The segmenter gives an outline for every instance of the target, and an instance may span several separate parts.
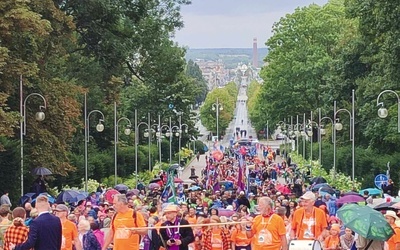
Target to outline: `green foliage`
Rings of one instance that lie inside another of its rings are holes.
[[[223,108],[223,110],[219,110],[219,134],[222,135],[228,126],[233,117],[234,110],[236,106],[237,97],[238,93],[238,88],[234,82],[229,82],[225,87],[221,88],[217,88],[210,92],[209,92],[203,105],[200,110],[200,116],[202,124],[209,130],[216,133],[216,110],[213,110],[213,105],[215,109],[216,107],[217,98],[219,103]]]
[[[201,71],[198,65],[191,60],[189,60],[186,66],[186,70],[185,71],[188,76],[192,78],[196,81],[196,84],[199,89],[199,92],[195,98],[195,104],[197,105],[200,103],[204,102],[205,99],[208,92],[208,88],[207,83],[203,76]]]
[[[97,192],[96,191],[100,184],[98,181],[92,179],[88,179],[88,183],[87,190],[89,193],[93,192]],[[80,187],[82,187],[82,189],[85,185],[85,180],[83,179],[82,178]]]

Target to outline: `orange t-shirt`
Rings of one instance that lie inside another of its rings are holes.
[[[340,240],[339,235],[329,235],[324,241],[325,248],[335,248],[339,246]]]
[[[395,250],[396,248],[396,244],[400,243],[400,228],[395,225],[391,225],[395,233],[395,234],[391,235],[393,236],[387,240],[388,250]]]
[[[212,250],[222,250],[223,248],[223,243],[221,235],[221,229],[217,228],[219,229],[213,229],[211,232],[211,240]]]
[[[235,228],[232,232],[231,237],[231,241],[237,246],[246,246],[250,244],[252,239],[247,237],[246,232],[243,231],[239,229]]]
[[[261,215],[256,216],[253,220],[252,229],[252,234],[254,235],[252,241],[252,250],[277,250],[281,248],[281,237],[286,235],[286,230],[283,219],[278,215],[274,214],[269,217],[264,217]]]
[[[146,227],[146,224],[142,214],[140,212],[136,212],[136,222],[133,216],[133,210],[129,209],[127,212],[123,213],[118,212],[115,216],[116,216],[112,223],[111,227],[114,231],[114,245],[113,250],[139,249],[139,242],[140,238],[138,234],[134,234],[129,230],[124,228]]]
[[[61,250],[72,250],[72,242],[78,237],[78,233],[77,226],[72,222],[68,220],[67,220],[63,223],[62,224],[62,241]]]
[[[298,209],[294,212],[291,225],[292,229],[296,232],[297,240],[314,240],[318,238],[321,234],[323,230],[327,228],[327,221],[325,213],[321,209],[314,207],[312,214],[306,215],[304,208]]]
[[[197,223],[197,219],[196,216],[192,217],[188,216],[187,220],[189,223],[190,224],[196,224]]]

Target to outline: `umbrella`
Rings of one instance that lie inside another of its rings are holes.
[[[344,193],[343,192],[342,196],[351,195],[357,195],[363,197],[362,195],[356,192],[352,191]]]
[[[129,187],[124,184],[119,184],[117,185],[113,188],[119,192],[123,193],[124,192],[126,193],[129,189]]]
[[[113,203],[114,195],[119,194],[120,194],[117,190],[113,189],[111,189],[107,191],[106,192],[104,196],[106,201],[110,202],[108,203]]]
[[[78,191],[72,190],[64,190],[58,195],[56,199],[56,203],[72,203],[77,202],[77,200],[76,198],[81,195],[82,196]]]
[[[47,193],[42,193],[38,195],[42,195],[47,196],[48,200],[49,200],[49,203],[55,203],[56,199]],[[33,199],[31,203],[34,204],[36,201],[37,196],[35,199]]]
[[[394,202],[394,204],[390,206],[393,208],[396,209],[400,209],[400,202]]]
[[[202,189],[198,186],[191,186],[193,187],[189,187],[188,190],[193,191],[197,191]]]
[[[365,200],[364,198],[357,195],[347,195],[345,196],[344,196],[338,199],[336,202],[338,204],[354,203],[366,201]]]
[[[149,183],[156,183],[162,180],[160,179],[162,178],[156,178],[152,179]]]
[[[278,191],[285,195],[291,193],[290,189],[285,185],[279,185],[281,186],[277,187],[277,191]]]
[[[150,183],[148,186],[148,188],[152,190],[156,188],[160,188],[160,185],[157,183]]]
[[[397,208],[393,207],[392,206],[397,203],[395,202],[385,202],[378,204],[373,207],[373,209],[378,210],[376,211],[385,210],[397,210],[395,209]]]
[[[317,185],[312,186],[312,190],[313,192],[317,192],[321,187],[330,187],[329,184],[325,183],[321,183],[319,184],[315,184]]]
[[[332,194],[332,195],[336,193],[336,190],[328,186],[322,186],[324,187],[320,187],[318,191],[320,194],[323,193],[327,193]]]
[[[174,177],[174,183],[183,183],[183,180],[177,177]]]
[[[327,183],[326,179],[320,176],[319,177],[315,177],[311,179],[311,183],[319,184],[323,183]]]
[[[385,241],[391,237],[394,233],[392,228],[381,213],[367,206],[360,206],[356,204],[347,204],[341,208],[337,211],[337,215],[344,225],[357,233],[367,239]]]
[[[358,193],[362,195],[364,194],[364,191],[368,191],[369,195],[380,195],[382,194],[382,190],[375,188],[369,188],[362,190]]]
[[[52,173],[48,168],[42,167],[37,167],[39,168],[35,168],[32,172],[33,175],[44,176],[48,175],[52,175]]]
[[[189,179],[185,179],[184,181],[183,179],[183,183],[192,184],[197,183],[193,180]]]
[[[33,199],[34,196],[36,196],[36,193],[27,193],[23,195],[20,199],[20,205],[23,205],[31,199]]]

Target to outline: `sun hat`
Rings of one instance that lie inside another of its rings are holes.
[[[316,199],[316,198],[315,194],[311,191],[308,191],[304,193],[300,198],[300,199],[307,200],[311,200],[315,201]]]
[[[337,230],[335,231],[340,232],[341,230],[340,229],[340,225],[338,224],[332,224],[330,229],[333,230]]]
[[[394,220],[399,220],[399,218],[394,211],[389,210],[387,211],[386,212],[384,216],[386,217],[390,216],[388,217],[392,217],[396,219]]]
[[[164,213],[171,212],[177,212],[179,211],[178,206],[177,206],[173,204],[168,204],[170,205],[167,205],[165,209],[163,211]]]

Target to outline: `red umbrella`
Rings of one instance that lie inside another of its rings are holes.
[[[217,161],[218,159],[218,161],[223,159],[223,157],[224,157],[222,152],[217,150],[213,152],[212,155]]]
[[[290,189],[286,186],[285,185],[281,185],[277,187],[277,191],[278,191],[285,195],[291,193]]]
[[[183,183],[183,180],[177,177],[174,178],[174,183]]]
[[[114,196],[117,194],[120,194],[117,190],[113,189],[106,191],[105,196],[104,194],[106,201],[108,201],[109,203],[113,203]]]

